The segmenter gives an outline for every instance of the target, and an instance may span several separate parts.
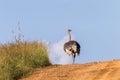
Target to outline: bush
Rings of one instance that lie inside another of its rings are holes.
[[[48,56],[47,48],[44,43],[35,41],[33,42],[20,41],[16,41],[14,42],[5,44],[1,44],[0,47],[0,80],[16,80],[20,78],[20,77],[27,76],[25,75],[29,73],[29,72],[35,68],[47,66],[52,64],[50,62]]]

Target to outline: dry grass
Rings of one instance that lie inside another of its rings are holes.
[[[44,43],[35,41],[31,42],[23,41],[18,41],[20,40],[13,42],[12,43],[2,44],[0,46],[0,80],[16,80],[21,77],[26,76],[29,72],[35,68],[47,66],[51,64],[49,60],[48,55],[47,48]]]

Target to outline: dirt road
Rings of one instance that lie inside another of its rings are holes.
[[[114,60],[114,61],[98,62],[83,64],[66,65],[57,65],[46,67],[47,68],[38,69],[28,77],[21,80],[120,80],[120,60]]]

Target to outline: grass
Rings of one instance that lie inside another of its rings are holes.
[[[48,53],[46,45],[42,42],[32,41],[34,42],[20,41],[19,40],[17,41],[5,44],[1,44],[0,47],[0,80],[16,80],[22,77],[27,75],[29,72],[35,68],[42,67],[46,66],[51,65],[51,64],[48,57]]]

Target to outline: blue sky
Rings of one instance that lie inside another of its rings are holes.
[[[0,43],[10,42],[13,38],[12,29],[16,34],[18,33],[17,29],[17,25],[19,21],[20,23],[21,31],[24,36],[25,41],[26,40],[45,40],[53,44],[57,44],[57,42],[61,41],[67,35],[66,31],[68,28],[73,29],[72,34],[79,43],[80,43],[81,47],[81,55],[77,58],[76,62],[79,63],[83,63],[90,62],[107,60],[120,59],[120,51],[119,47],[120,43],[120,14],[120,0],[0,0]]]

